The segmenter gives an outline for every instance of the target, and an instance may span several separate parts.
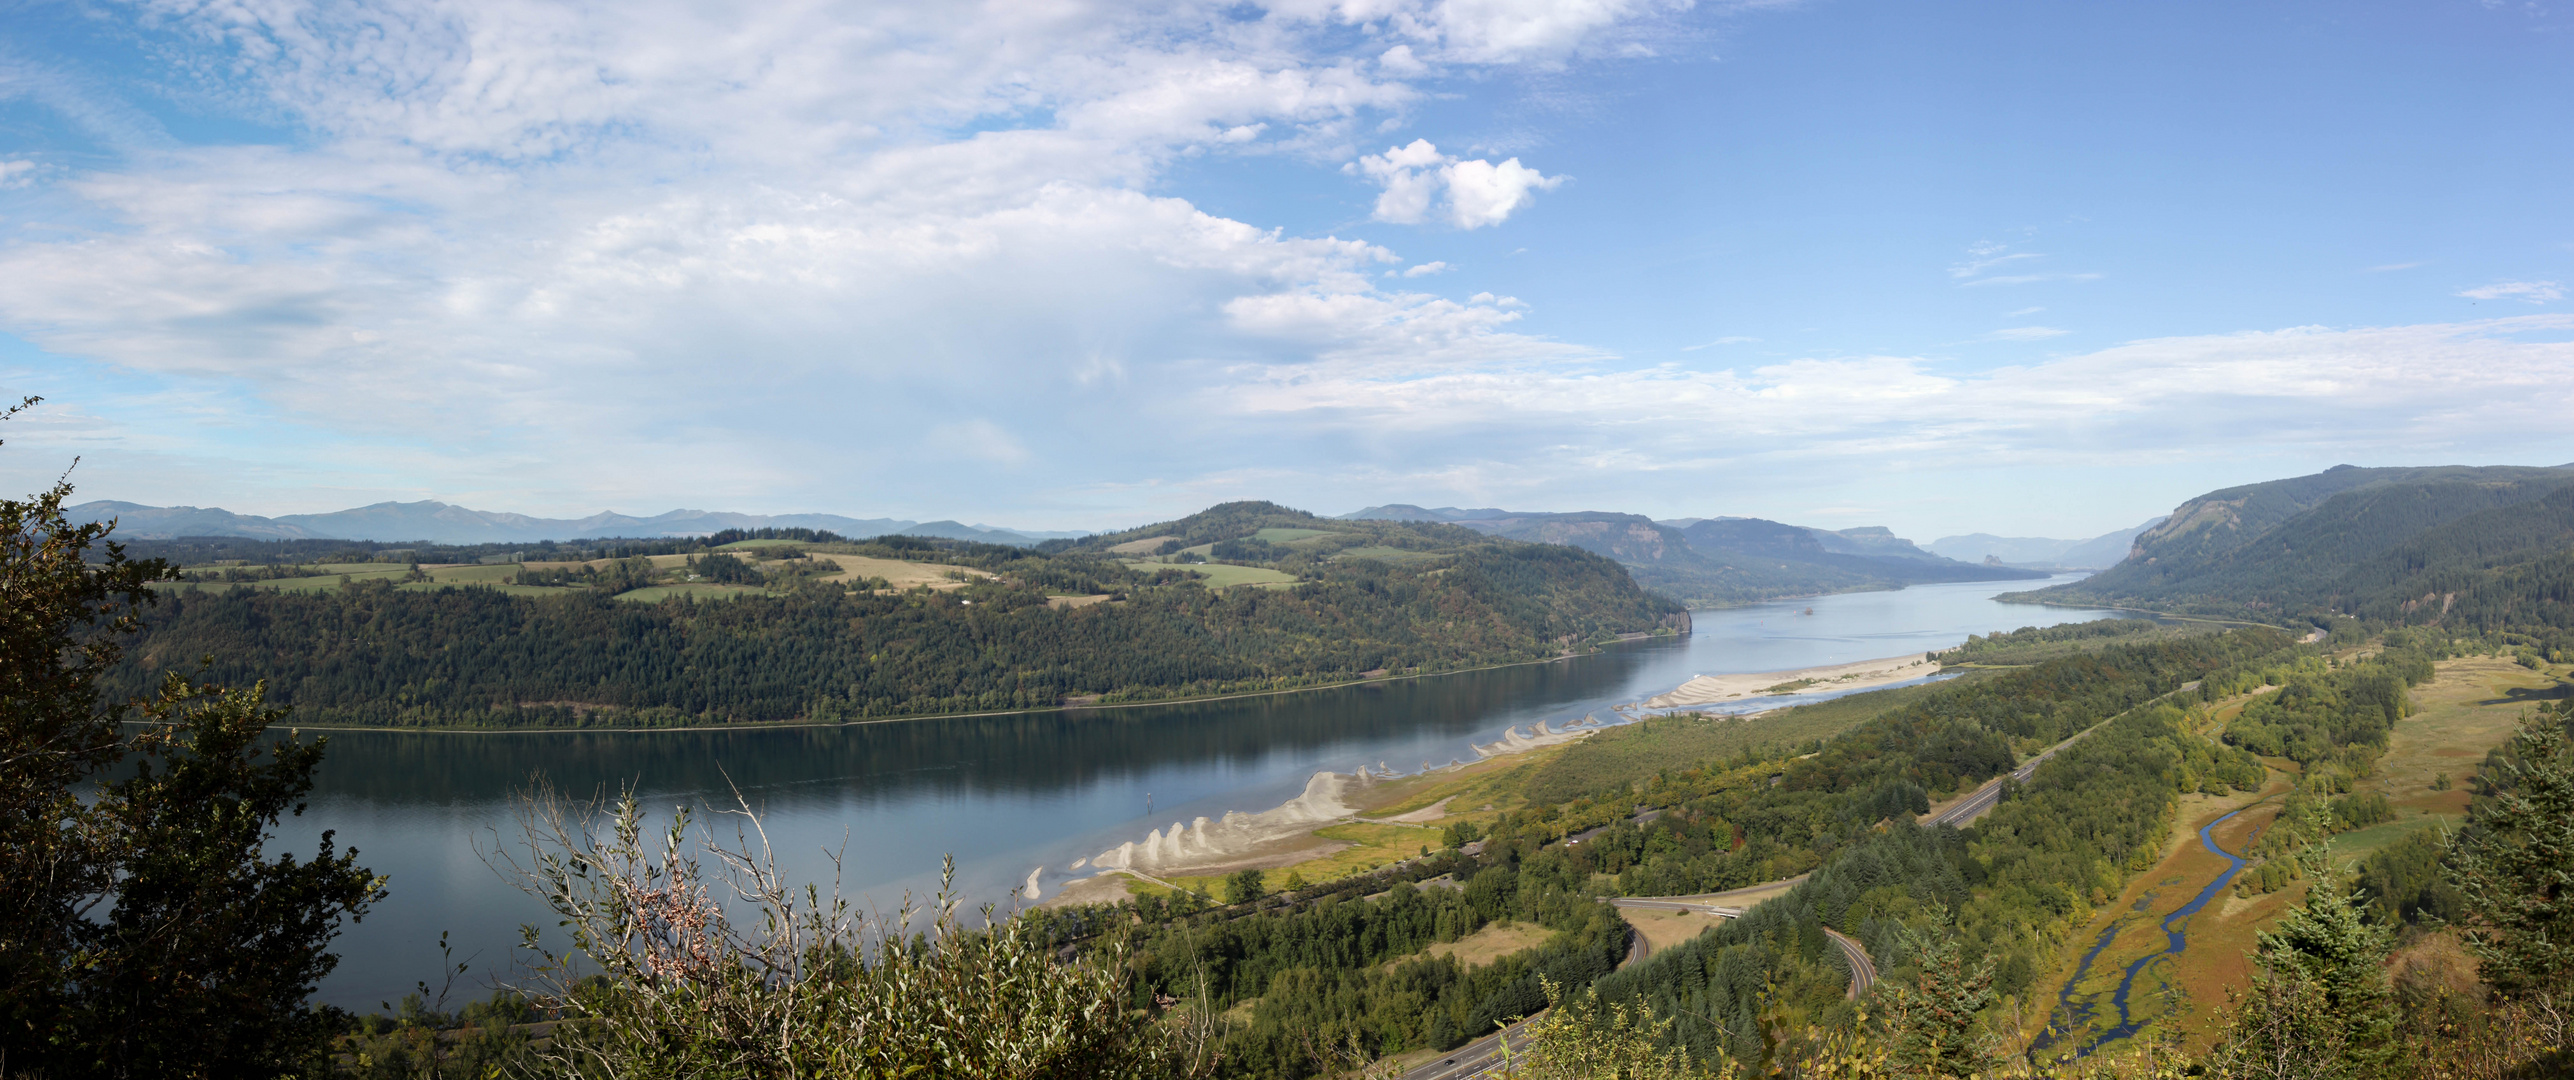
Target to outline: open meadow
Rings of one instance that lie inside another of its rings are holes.
[[[2036,1039],[2047,1024],[2064,1029],[2054,1050],[2075,1048],[2120,1022],[2117,998],[2124,983],[2126,1022],[2142,1033],[2171,1036],[2201,1051],[2209,1045],[2225,988],[2247,986],[2257,934],[2304,898],[2302,884],[2246,897],[2224,887],[2197,912],[2171,926],[2187,935],[2187,947],[2176,956],[2163,956],[2168,944],[2165,921],[2229,868],[2226,858],[2208,851],[2198,837],[2203,826],[2223,850],[2247,857],[2277,819],[2299,775],[2294,761],[2270,758],[2270,782],[2256,793],[2183,796],[2161,858],[2116,897],[2093,898],[2094,916],[2071,937],[2060,968],[2035,984],[2022,1012],[2025,1038]],[[2330,850],[2344,868],[2415,830],[2455,826],[2463,819],[2470,794],[2468,782],[2489,750],[2507,741],[2529,703],[2562,693],[2562,667],[2540,672],[2493,656],[2439,660],[2432,679],[2412,689],[2415,712],[2396,724],[2375,772],[2352,785],[2355,792],[2384,794],[2396,812],[2396,820],[2336,836]],[[2245,703],[2277,688],[2266,688],[2211,707],[2201,730],[2213,734],[2241,712]],[[2436,777],[2447,774],[2448,790],[2436,790]]]

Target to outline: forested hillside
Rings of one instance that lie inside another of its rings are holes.
[[[2134,556],[2090,579],[2020,596],[2046,602],[2114,604],[2160,610],[2271,619],[2339,615],[2392,624],[2434,624],[2479,629],[2521,626],[2566,627],[2574,615],[2567,605],[2574,579],[2574,471],[2524,468],[2343,469],[2322,474],[2212,493],[2178,508],[2169,522],[2141,536]]]
[[[299,591],[240,585],[165,595],[107,687],[128,694],[211,656],[210,677],[245,684],[260,681],[305,724],[617,726],[850,719],[1134,700],[1315,685],[1375,672],[1431,672],[1543,658],[1625,634],[1687,628],[1685,611],[1640,589],[1615,562],[1578,550],[1497,540],[1461,530],[1331,522],[1264,504],[1234,504],[1153,528],[1178,543],[1233,544],[1218,563],[1195,551],[1119,559],[1112,538],[1079,545],[1055,541],[1038,550],[903,538],[864,543],[798,543],[816,553],[840,552],[866,566],[925,564],[955,568],[934,587],[886,588],[881,578],[830,578],[800,567],[820,556],[753,562],[722,552],[685,557],[692,577],[737,599],[701,602],[690,594],[637,603],[659,571],[646,555],[518,571],[508,589],[375,580]],[[1228,587],[1205,572],[1256,570],[1259,582]]]
[[[2033,579],[2045,575],[2026,570],[1960,563],[1925,552],[1880,526],[1832,532],[1746,518],[1701,519],[1680,528],[1633,514],[1597,512],[1523,514],[1481,510],[1457,512],[1447,527],[1515,539],[1579,547],[1620,561],[1648,588],[1694,607],[1723,607],[1776,598],[1934,582]],[[1428,522],[1444,514],[1404,504],[1361,510],[1355,519]]]

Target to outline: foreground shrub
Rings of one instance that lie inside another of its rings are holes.
[[[540,979],[533,996],[572,1017],[534,1057],[544,1073],[625,1078],[726,1077],[1158,1078],[1202,1073],[1208,1063],[1193,1048],[1187,1014],[1158,1017],[1130,1007],[1122,957],[1059,963],[1022,919],[971,929],[957,917],[946,877],[933,915],[906,906],[890,920],[861,915],[833,889],[789,887],[747,805],[731,847],[692,833],[685,807],[656,841],[647,841],[642,812],[630,793],[611,806],[572,802],[541,790],[522,805],[526,853],[495,852],[497,865],[550,906],[572,939],[566,953],[548,951],[532,925],[523,932]],[[748,926],[734,922],[727,907],[757,909]],[[928,932],[905,933],[922,914],[932,915]],[[698,859],[702,851],[719,864],[711,876]]]

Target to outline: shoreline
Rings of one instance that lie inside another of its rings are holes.
[[[468,735],[512,735],[602,733],[637,734],[851,727],[925,721],[1149,708],[1276,696],[1418,679],[1429,679],[1566,661],[1599,655],[1599,648],[1588,652],[1569,652],[1545,658],[1432,672],[1368,677],[1311,686],[1106,704],[1091,703],[970,712],[926,714],[837,721],[786,720],[661,727],[512,727],[502,728],[412,727],[385,725],[322,724],[282,723],[287,729],[335,732],[383,732]],[[1656,638],[1650,631],[1620,635],[1611,645]]]

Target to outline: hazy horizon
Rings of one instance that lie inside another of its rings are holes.
[[[283,0],[269,5],[28,4],[0,39],[0,394],[49,399],[0,429],[0,482],[34,491],[79,457],[79,498],[279,516],[420,499],[547,518],[692,509],[977,522],[1045,531],[1129,527],[1248,497],[1332,514],[1387,503],[1886,526],[1905,536],[2091,537],[2130,526],[2207,490],[2351,465],[2546,464],[2574,459],[2560,416],[2574,400],[2574,211],[2558,190],[2574,159],[2574,14],[2500,3],[2095,6],[1652,0],[1345,0],[1049,6],[826,3],[771,10],[446,0]]]

